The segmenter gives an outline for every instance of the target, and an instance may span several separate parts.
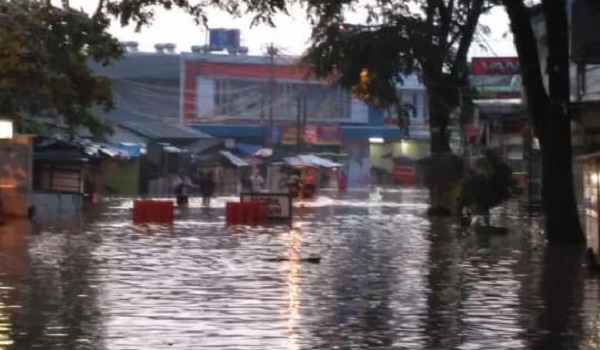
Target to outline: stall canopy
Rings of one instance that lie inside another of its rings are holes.
[[[223,150],[218,152],[236,167],[242,167],[249,166],[252,164],[250,164],[244,160],[238,157],[229,151]]]
[[[268,148],[265,148],[259,145],[248,144],[244,143],[237,143],[236,148],[241,152],[249,156],[262,157],[268,157],[272,155],[273,154],[273,150]]]
[[[301,166],[316,167],[331,168],[338,167],[342,166],[342,164],[331,161],[330,160],[313,155],[298,155],[300,156],[288,157],[283,159],[286,164],[293,167],[303,167]]]

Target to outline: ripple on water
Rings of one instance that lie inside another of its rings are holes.
[[[130,200],[116,199],[103,203],[103,211],[72,228],[49,226],[34,232],[18,245],[0,241],[0,264],[13,267],[0,273],[0,350],[13,341],[13,349],[146,349],[239,349],[526,349],[545,332],[537,323],[544,304],[539,288],[542,266],[541,249],[532,249],[532,240],[517,218],[510,216],[511,233],[503,238],[462,235],[450,229],[452,222],[425,219],[426,193],[419,190],[391,190],[374,199],[365,191],[339,196],[333,191],[296,209],[298,214],[293,226],[224,227],[224,204],[234,198],[216,198],[211,209],[202,209],[198,200],[192,200],[190,210],[171,226],[135,226],[130,223]],[[263,259],[282,255],[303,256],[321,254],[322,263],[268,262]],[[597,293],[597,284],[587,284],[586,293]],[[591,333],[595,326],[585,328]]]

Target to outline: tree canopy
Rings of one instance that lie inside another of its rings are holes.
[[[449,151],[449,140],[447,130],[450,114],[470,93],[468,80],[469,74],[467,55],[478,26],[480,16],[495,4],[488,0],[378,0],[364,5],[367,15],[366,24],[351,24],[345,22],[345,12],[362,4],[357,0],[330,1],[326,0],[307,0],[309,15],[313,20],[312,44],[305,54],[304,61],[313,67],[317,75],[323,77],[336,74],[341,85],[350,90],[371,105],[384,108],[398,104],[397,85],[405,74],[416,73],[421,77],[428,93],[433,152]]]
[[[109,78],[94,75],[88,64],[91,59],[105,65],[119,58],[122,52],[119,42],[107,32],[109,21],[105,16],[92,16],[74,9],[53,7],[43,2],[28,0],[16,1],[0,0],[0,42],[3,46],[0,50],[0,115],[16,120],[21,129],[35,124],[44,118],[63,123],[72,131],[80,127],[87,127],[93,134],[100,135],[110,132],[110,128],[94,116],[91,111],[92,107],[98,105],[106,109],[112,108],[113,102]]]
[[[196,19],[197,23],[206,25],[208,21],[206,10],[210,8],[215,9],[219,9],[235,16],[239,16],[250,13],[254,15],[254,24],[263,23],[273,25],[273,18],[275,14],[280,12],[287,13],[288,6],[300,0],[198,0],[194,1],[184,0],[99,0],[95,11],[96,15],[103,14],[117,18],[122,26],[134,24],[138,32],[143,27],[151,24],[157,9],[170,10],[175,8],[179,8],[192,15]]]

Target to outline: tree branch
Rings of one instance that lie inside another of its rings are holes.
[[[99,0],[95,11],[93,17],[97,16],[102,13],[102,9],[104,8],[105,0]]]
[[[438,35],[439,36],[440,48],[444,51],[444,55],[450,52],[450,47],[448,43],[450,31],[450,27],[452,22],[452,14],[454,10],[454,0],[449,0],[447,6],[444,5],[444,1],[440,0],[438,2],[438,6],[440,17],[440,23]]]
[[[462,36],[459,41],[459,45],[452,66],[452,74],[456,77],[467,73],[465,72],[467,60],[467,55],[471,45],[475,31],[479,22],[479,18],[482,13],[484,0],[472,0],[473,7],[466,17],[467,21],[461,30]]]

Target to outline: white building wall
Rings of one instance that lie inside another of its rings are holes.
[[[215,85],[215,80],[210,77],[198,77],[196,83],[196,96],[195,100],[196,104],[196,118],[201,119],[207,118],[213,116],[215,107],[214,103]],[[190,93],[185,91],[183,93],[185,94]]]

